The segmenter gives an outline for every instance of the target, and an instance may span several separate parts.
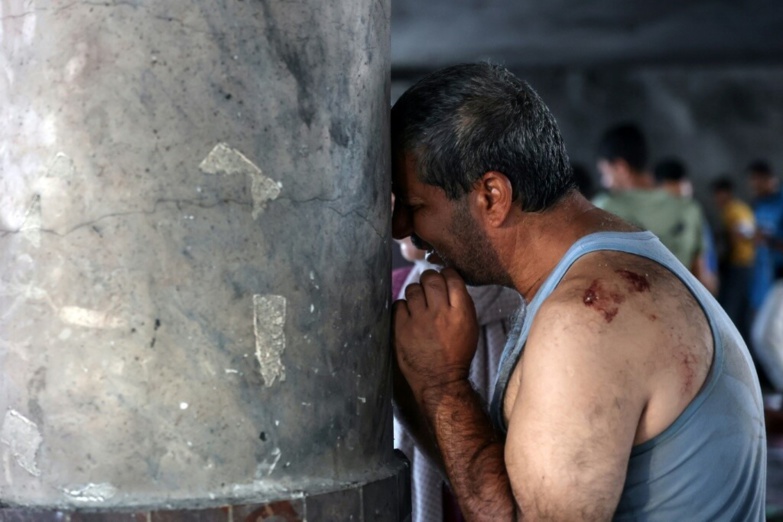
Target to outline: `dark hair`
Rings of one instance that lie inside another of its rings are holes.
[[[634,124],[628,123],[618,125],[607,130],[602,137],[597,148],[598,158],[613,161],[619,159],[623,159],[635,170],[640,171],[644,169],[647,163],[648,157],[646,141],[642,131]]]
[[[654,171],[655,179],[659,182],[671,181],[678,182],[687,179],[687,171],[685,165],[680,159],[672,157],[661,161],[655,166]]]
[[[772,170],[769,163],[764,160],[758,159],[751,162],[746,169],[748,173],[754,174],[761,175],[765,177],[772,177]]]
[[[485,63],[452,66],[432,73],[407,90],[394,105],[391,114],[392,151],[397,160],[402,153],[412,153],[416,162],[418,177],[421,182],[442,188],[450,200],[458,199],[471,191],[478,180],[488,171],[498,171],[505,175],[512,185],[513,197],[525,211],[536,212],[552,206],[574,187],[568,157],[554,117],[531,87],[502,67]]]
[[[713,192],[725,191],[728,192],[733,193],[735,186],[733,180],[729,177],[724,175],[712,181],[711,186]]]

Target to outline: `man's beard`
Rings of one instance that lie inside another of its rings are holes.
[[[511,280],[507,272],[503,269],[498,256],[491,243],[472,216],[466,202],[461,201],[456,206],[453,220],[450,226],[449,234],[457,240],[449,251],[437,250],[437,252],[447,266],[454,268],[462,277],[468,285],[476,286],[496,284],[507,286],[511,285]]]

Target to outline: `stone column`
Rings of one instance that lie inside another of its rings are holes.
[[[0,501],[7,506],[73,513],[107,510],[148,513],[168,509],[217,509],[230,518],[253,514],[255,505],[286,499],[271,510],[314,521],[331,508],[340,518],[398,520],[405,488],[401,466],[392,455],[388,340],[390,179],[388,158],[389,0],[105,0],[0,0],[0,456]]]

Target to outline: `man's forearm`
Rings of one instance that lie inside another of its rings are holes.
[[[395,418],[400,422],[407,432],[415,441],[420,451],[436,466],[445,480],[445,469],[431,431],[411,390],[395,361],[393,368],[393,409]]]
[[[459,381],[427,390],[422,400],[422,406],[431,429],[435,436],[451,486],[465,518],[470,521],[517,520],[517,506],[513,496],[504,461],[503,443],[496,436],[481,400],[468,381]]]

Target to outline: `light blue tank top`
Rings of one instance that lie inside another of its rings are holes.
[[[547,279],[528,306],[526,315],[512,334],[502,356],[491,406],[492,420],[498,430],[506,435],[502,404],[511,374],[523,350],[531,325],[540,306],[552,292],[575,261],[586,254],[597,251],[615,251],[633,254],[650,259],[662,265],[679,278],[699,303],[709,321],[714,343],[713,363],[702,389],[673,424],[658,436],[632,449],[623,491],[615,515],[615,520],[652,521],[763,521],[765,516],[766,472],[766,441],[761,394],[756,373],[747,348],[732,322],[710,294],[651,232],[602,232],[583,237],[572,246]]]

